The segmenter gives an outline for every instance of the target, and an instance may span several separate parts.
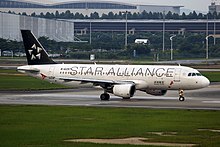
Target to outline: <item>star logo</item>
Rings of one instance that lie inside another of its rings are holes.
[[[40,61],[41,57],[41,51],[44,50],[40,47],[36,46],[36,44],[33,44],[31,48],[31,49],[28,50],[29,55],[31,56],[31,60],[34,60],[39,59]]]

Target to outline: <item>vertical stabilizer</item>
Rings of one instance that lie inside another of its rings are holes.
[[[21,32],[25,49],[27,59],[28,63],[28,65],[33,65],[50,64],[56,64],[48,55],[46,51],[34,35],[30,30],[21,30]]]

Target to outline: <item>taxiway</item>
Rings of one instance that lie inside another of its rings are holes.
[[[142,92],[137,92],[134,97],[129,100],[122,100],[121,98],[111,95],[110,101],[100,101],[99,96],[103,91],[100,89],[70,89],[62,90],[40,91],[0,91],[0,104],[6,104],[39,105],[52,105],[75,106],[84,106],[107,107],[122,107],[149,108],[172,109],[191,109],[214,110],[220,110],[220,84],[213,84],[208,87],[200,90],[186,91],[185,92],[186,101],[182,102],[178,101],[178,91],[168,91],[166,95],[158,97],[159,96],[152,96]]]

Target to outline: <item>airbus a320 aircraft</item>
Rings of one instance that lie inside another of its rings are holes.
[[[66,85],[74,87],[79,87],[88,86],[88,84],[92,86],[98,86],[103,87],[104,93],[100,95],[100,100],[109,100],[110,98],[109,92],[124,99],[129,99],[134,96],[134,95],[137,90],[145,92],[152,95],[158,96],[162,96],[166,94],[167,90],[179,90],[179,100],[184,102],[183,90],[190,90],[203,88],[208,86],[210,83],[208,79],[200,74],[197,70],[192,68],[181,66],[173,66],[145,65],[119,65],[85,64],[58,64],[53,61],[48,55],[46,51],[30,30],[21,30],[24,45],[27,59],[28,65],[18,67],[17,70],[21,72],[29,75],[35,77],[55,83]]]

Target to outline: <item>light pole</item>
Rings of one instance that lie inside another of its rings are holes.
[[[210,35],[209,34],[209,20],[208,15],[207,13],[207,17],[206,30],[206,36]]]
[[[90,41],[89,41],[91,46],[92,42],[91,37],[92,39],[91,35],[92,31],[91,33],[92,29],[92,28],[91,24],[92,26],[91,21],[91,17],[90,20]]]
[[[163,11],[163,53],[165,50],[165,11]]]
[[[208,43],[209,45],[208,38],[211,36],[207,35],[209,36],[206,36],[206,60],[208,60],[209,56],[209,50]]]
[[[125,20],[126,18],[125,29],[125,49],[127,49],[127,35],[128,37],[127,32],[128,27],[127,24],[127,15],[128,11],[123,12],[125,13],[125,18],[126,16]]]
[[[214,13],[214,28],[213,32],[214,36],[216,35],[216,17]],[[214,39],[214,45],[216,45],[216,38],[215,36]]]
[[[171,58],[170,58],[172,62],[173,58],[173,38],[177,36],[176,35],[172,35],[170,38],[171,44],[171,50],[170,48],[171,54]]]
[[[125,14],[125,49],[127,49],[127,43],[128,45],[127,36],[128,36],[127,32],[128,28],[127,21],[127,15],[128,11],[126,11],[128,10],[124,11],[121,13]]]
[[[218,38],[220,38],[220,35],[209,35],[207,36],[206,37],[206,60],[210,59],[209,58],[209,39],[208,41],[209,37]]]

